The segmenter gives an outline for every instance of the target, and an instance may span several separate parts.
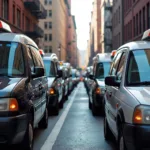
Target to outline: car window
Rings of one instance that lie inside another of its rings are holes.
[[[25,74],[24,60],[22,48],[21,44],[14,42],[0,42],[0,75],[13,76],[21,76]]]
[[[35,67],[44,67],[43,62],[41,56],[39,52],[36,48],[30,46],[31,51],[34,62]]]
[[[116,57],[115,57],[111,67],[110,75],[115,75],[116,73],[117,68],[119,63],[120,58],[122,53],[118,53]]]
[[[123,53],[120,59],[120,62],[117,70],[116,75],[118,81],[121,81],[123,71],[125,63],[126,54],[124,53]]]
[[[28,47],[27,52],[28,58],[28,62],[32,72],[34,72],[34,65],[35,67],[34,63],[31,53],[30,49]]]
[[[150,50],[146,49],[148,50],[139,50],[131,51],[129,55],[129,63],[127,77],[127,83],[130,84],[140,84],[144,82],[150,82]]]
[[[110,66],[111,62],[102,62],[97,65],[96,74],[96,78],[100,79],[104,79],[107,75],[108,76],[110,68]]]

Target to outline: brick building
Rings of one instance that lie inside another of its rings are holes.
[[[23,33],[29,36],[34,40],[35,40],[38,45],[38,38],[41,38],[43,35],[43,31],[38,25],[38,19],[47,17],[46,16],[45,10],[44,8],[41,4],[39,0],[0,0],[0,19],[9,24],[13,32],[18,33]]]
[[[123,12],[124,16],[124,41],[125,43],[133,40],[140,40],[145,30],[150,28],[150,0],[124,0],[124,8]]]
[[[113,1],[112,14],[112,46],[113,50],[117,49],[118,47],[122,45],[124,40],[123,37],[124,37],[123,32],[124,34],[123,30],[124,22],[123,11],[122,11],[124,7],[122,6],[124,5],[123,0],[115,0]]]

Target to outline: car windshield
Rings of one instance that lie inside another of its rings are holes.
[[[52,68],[53,66],[51,62],[52,61],[46,60],[42,60],[44,61],[44,65],[47,78],[48,77],[53,77],[54,76],[53,71],[54,68]]]
[[[100,79],[104,79],[109,73],[111,62],[101,62],[100,64],[99,62],[96,73],[96,78]]]
[[[22,49],[21,44],[13,42],[0,42],[0,76],[11,76],[9,77],[23,76],[25,72],[24,61]]]
[[[127,79],[127,83],[130,85],[140,85],[138,84],[145,85],[150,85],[150,50],[148,49],[144,50],[139,50],[131,51],[130,53],[128,70]]]

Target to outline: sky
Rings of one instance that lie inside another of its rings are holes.
[[[71,6],[71,11],[72,15],[75,15],[76,22],[77,28],[77,43],[79,50],[86,50],[87,48],[87,41],[89,38],[89,24],[91,20],[91,18],[92,4],[93,0],[70,0],[72,1]]]

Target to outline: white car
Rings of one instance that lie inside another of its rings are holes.
[[[142,41],[131,42],[124,45],[119,48],[113,60],[109,76],[105,78],[106,92],[104,97],[105,107],[104,130],[104,135],[106,140],[108,140],[112,134],[112,132],[118,142],[119,146],[119,150],[140,150],[143,148],[150,148],[150,41],[148,41],[150,33],[150,29],[144,33]]]

